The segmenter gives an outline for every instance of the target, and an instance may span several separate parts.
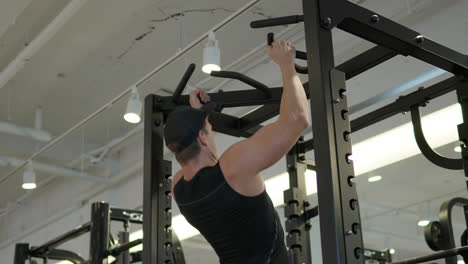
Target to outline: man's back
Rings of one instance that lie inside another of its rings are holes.
[[[292,45],[284,41],[276,41],[267,49],[270,56],[280,66],[283,82],[283,92],[281,102],[279,119],[259,129],[254,135],[231,146],[218,158],[216,140],[212,127],[208,119],[210,108],[210,100],[209,95],[199,89],[190,94],[190,107],[181,107],[173,111],[168,117],[164,133],[167,145],[183,168],[172,179],[174,196],[182,212],[189,222],[202,233],[214,248],[223,263],[289,263],[284,242],[284,233],[270,199],[266,193],[260,173],[277,162],[287,153],[310,124],[310,116],[308,102],[304,89],[295,69],[294,63],[295,51]]]
[[[265,191],[255,197],[247,197],[237,192],[226,182],[218,162],[214,167],[206,167],[201,170],[189,182],[182,178],[175,185],[174,192],[178,206],[185,217],[207,240],[215,250],[220,259],[221,263],[288,263],[287,251],[284,242],[283,231],[277,214],[269,197]]]

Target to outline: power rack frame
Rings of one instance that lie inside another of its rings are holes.
[[[364,263],[365,258],[362,238],[358,199],[354,179],[350,134],[402,112],[411,111],[415,127],[420,129],[419,107],[425,106],[427,101],[457,90],[458,100],[462,108],[463,123],[458,126],[459,138],[463,143],[461,159],[450,160],[439,155],[426,145],[422,129],[414,132],[422,153],[432,162],[449,169],[463,169],[468,177],[468,128],[465,124],[468,119],[468,57],[439,44],[412,30],[347,0],[303,0],[303,15],[298,15],[255,21],[250,24],[252,28],[269,27],[304,22],[306,45],[306,52],[297,52],[296,59],[307,59],[307,68],[296,67],[300,73],[308,73],[309,81],[304,84],[307,95],[314,99],[311,104],[313,140],[301,141],[296,144],[294,153],[289,153],[287,159],[291,185],[304,195],[305,189],[303,163],[316,168],[321,234],[328,234],[321,237],[323,263]],[[143,264],[170,263],[168,252],[172,246],[171,237],[171,163],[163,158],[164,141],[163,128],[166,116],[178,105],[189,105],[188,96],[181,94],[195,68],[192,63],[187,70],[172,96],[148,95],[145,100],[144,189],[144,239]],[[401,97],[394,102],[350,121],[346,96],[346,81],[398,55],[410,56],[452,73],[452,77],[436,84]],[[211,100],[218,105],[218,111],[228,107],[249,106],[262,106],[256,110],[242,117],[236,117],[218,112],[210,115],[210,121],[215,131],[238,137],[249,137],[261,127],[261,123],[279,114],[282,88],[269,88],[259,82],[239,73],[221,71],[210,74],[216,77],[237,79],[255,88],[255,90],[220,92],[210,94]],[[307,219],[318,213],[316,208],[307,210],[306,198],[296,193],[288,193],[284,193],[288,205],[291,200],[302,214],[289,210],[290,216],[303,218],[294,226],[287,227],[287,241],[294,263],[311,263],[308,236],[302,232],[308,224]],[[335,27],[378,45],[340,65],[334,66],[332,31]],[[315,166],[302,159],[300,153],[315,150]],[[457,249],[431,257],[445,257],[451,254],[457,254]]]
[[[41,245],[34,247],[27,243],[16,244],[14,260],[14,264],[24,264],[32,258],[42,258],[46,264],[48,259],[59,260],[67,260],[76,264],[95,264],[102,263],[103,259],[111,255],[120,258],[118,264],[128,264],[128,249],[142,243],[141,239],[129,242],[128,239],[128,227],[129,223],[142,224],[143,219],[141,211],[132,210],[117,208],[110,208],[108,203],[92,203],[91,210],[91,218],[89,222],[79,226],[72,230]],[[85,260],[73,251],[57,249],[60,245],[89,232],[90,234],[90,241],[89,260]],[[127,241],[118,241],[121,243],[116,247],[110,248],[109,234],[111,221],[122,222],[125,230],[119,234],[126,234]]]

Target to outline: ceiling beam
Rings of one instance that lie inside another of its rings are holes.
[[[0,132],[20,136],[31,138],[38,141],[48,142],[52,139],[52,135],[48,132],[41,129],[31,128],[27,127],[23,127],[10,122],[2,121],[0,121]]]
[[[102,177],[98,177],[78,170],[67,168],[57,166],[39,162],[33,160],[32,165],[35,170],[41,171],[52,174],[55,174],[67,177],[71,177],[95,182],[100,183],[111,183],[111,180]],[[18,166],[23,163],[28,161],[22,159],[14,158],[15,157],[0,156],[0,165]]]
[[[46,28],[42,30],[34,40],[20,52],[14,60],[10,62],[2,72],[0,72],[0,89],[4,87],[25,65],[31,57],[45,45],[49,41],[88,0],[71,0],[67,6],[58,14]]]

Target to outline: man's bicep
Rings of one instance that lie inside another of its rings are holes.
[[[296,136],[289,131],[285,131],[285,126],[279,122],[275,122],[266,126],[261,129],[254,135],[250,138],[241,141],[233,145],[224,153],[220,159],[221,165],[226,176],[232,176],[233,174],[246,175],[254,175],[271,166],[283,157],[297,140]]]

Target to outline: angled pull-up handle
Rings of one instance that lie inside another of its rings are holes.
[[[307,60],[307,54],[305,52],[299,51],[296,50],[296,58],[299,59],[303,60]],[[274,33],[271,32],[267,34],[267,43],[270,47],[271,46],[275,39],[274,37]]]
[[[304,212],[305,219],[308,220],[315,217],[319,215],[319,213],[318,206],[316,206]]]
[[[86,262],[81,256],[74,252],[67,250],[51,248],[46,252],[39,254],[37,254],[31,253],[32,258],[33,257],[40,258],[44,258],[56,260],[67,260],[75,264],[83,264]]]
[[[177,104],[179,103],[179,99],[188,82],[194,71],[196,67],[197,66],[193,63],[191,64],[190,64],[183,76],[176,89],[173,94],[173,102]]]
[[[250,27],[253,28],[261,28],[277,26],[300,23],[304,21],[304,16],[302,15],[291,15],[293,16],[288,16],[273,18],[266,19],[253,21],[250,23]]]
[[[463,159],[453,159],[444,157],[435,152],[429,145],[426,140],[422,129],[421,118],[419,109],[419,105],[411,108],[411,115],[414,133],[417,144],[423,155],[430,161],[436,165],[448,169],[455,170],[459,170],[463,169]]]
[[[267,97],[271,97],[271,92],[269,88],[269,87],[262,83],[247,76],[237,72],[225,71],[212,71],[210,74],[211,76],[216,77],[226,78],[235,79],[245,83],[263,92]]]
[[[304,66],[302,66],[295,64],[295,68],[297,73],[304,74],[308,74],[308,68]],[[307,60],[307,54],[304,52],[300,51],[296,51],[296,58],[304,60]],[[274,41],[274,33],[271,33],[271,32],[267,34],[267,43],[270,47]]]
[[[113,256],[117,256],[123,252],[133,247],[143,243],[143,239],[136,239],[136,240],[124,243],[108,250],[106,253],[109,257],[109,255]]]

